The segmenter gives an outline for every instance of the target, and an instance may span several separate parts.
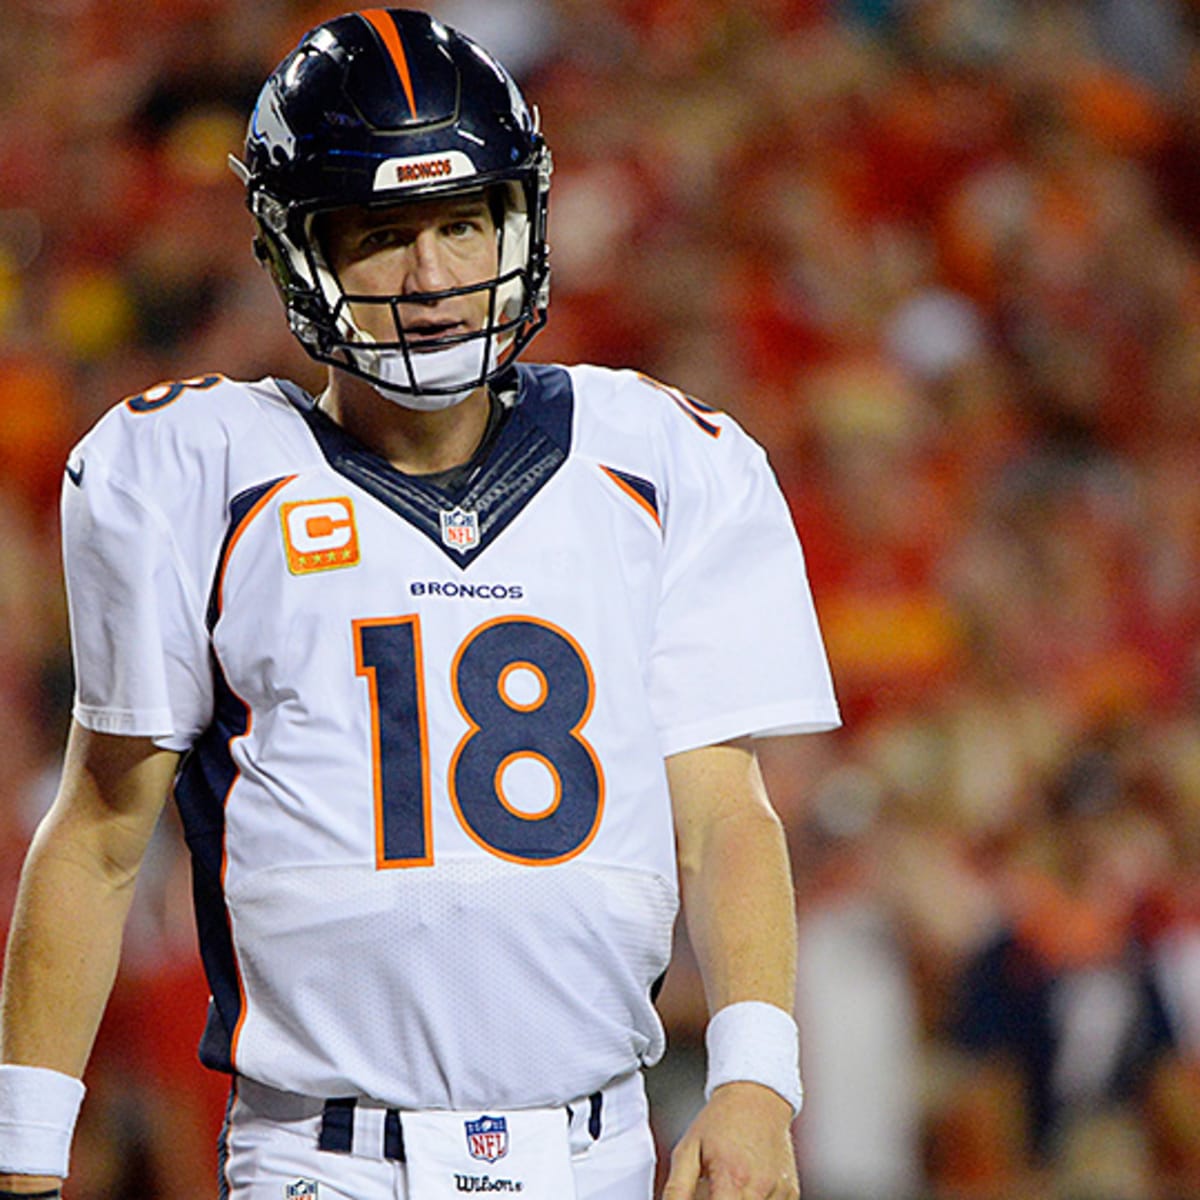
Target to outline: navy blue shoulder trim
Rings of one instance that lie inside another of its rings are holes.
[[[230,517],[218,557],[217,565],[210,588],[206,617],[206,625],[211,634],[220,615],[220,601],[221,583],[230,549],[241,526],[260,501],[273,489],[290,477],[282,476],[259,483],[241,492],[229,502]]]
[[[517,411],[524,413],[541,427],[546,436],[565,453],[569,453],[572,433],[574,392],[570,375],[564,368],[545,364],[522,364],[517,367],[518,385]]]
[[[653,482],[638,476],[601,463],[599,468],[634,500],[661,526],[661,518],[659,510],[657,488]]]

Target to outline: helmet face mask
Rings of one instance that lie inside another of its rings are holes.
[[[334,363],[353,373],[362,374],[392,391],[427,400],[421,407],[439,406],[436,398],[453,397],[483,385],[492,375],[508,366],[524,343],[517,345],[536,303],[529,294],[523,194],[514,186],[493,185],[490,196],[482,197],[478,188],[423,197],[407,203],[427,207],[431,198],[449,203],[458,198],[486,203],[494,224],[495,259],[498,265],[485,279],[432,291],[396,293],[367,292],[348,287],[331,260],[324,218],[338,214],[338,209],[311,214],[304,243],[309,277],[317,279],[338,337],[325,345]],[[464,302],[482,315],[467,328],[453,327],[442,333],[412,330],[424,312],[435,326],[440,314],[457,301]],[[404,206],[388,205],[385,214],[400,212]],[[505,246],[519,238],[515,253]]]
[[[386,396],[410,407],[431,408],[453,403],[506,371],[545,322],[549,275],[545,228],[551,162],[536,121],[505,69],[474,43],[418,11],[374,10],[338,18],[310,32],[267,80],[250,121],[244,163],[234,161],[257,225],[256,251],[270,272],[286,308],[291,330],[311,357],[369,380]],[[498,269],[492,279],[418,295],[371,295],[346,291],[328,261],[321,233],[326,214],[344,208],[384,208],[469,194],[486,194],[496,227]],[[487,301],[483,328],[418,339],[405,334],[402,312],[473,294]],[[380,338],[362,328],[355,313],[390,314],[390,321],[370,320],[395,332]]]

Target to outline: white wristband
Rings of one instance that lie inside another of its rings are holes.
[[[85,1088],[80,1080],[48,1068],[0,1064],[0,1173],[67,1177],[70,1145]]]
[[[802,1108],[803,1092],[799,1069],[799,1038],[797,1024],[789,1013],[775,1005],[759,1001],[742,1001],[723,1007],[709,1021],[706,1032],[706,1043],[708,1063],[705,1097],[709,1098],[717,1087],[735,1081],[755,1082],[774,1090],[791,1105],[795,1117]]]

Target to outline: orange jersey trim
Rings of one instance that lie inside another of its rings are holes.
[[[706,434],[715,439],[720,437],[721,427],[706,419],[706,415],[720,415],[719,410],[700,403],[676,388],[661,382],[641,372],[637,372],[638,377],[644,382],[669,396],[682,412],[686,415]]]
[[[230,538],[226,547],[221,565],[217,591],[217,613],[224,612],[224,586],[226,574],[233,550],[245,531],[255,518],[278,492],[297,477],[291,474],[280,480],[263,495],[248,511]]]
[[[230,1063],[236,1070],[240,1039],[248,1014],[248,997],[232,924],[232,917],[226,902],[225,909],[225,921],[229,930],[230,946],[239,999],[239,1014],[230,1038]],[[254,716],[252,707],[230,687],[230,691],[244,707],[246,714],[246,728],[228,738],[227,751],[231,764],[235,763],[232,744],[249,736],[253,728]],[[228,866],[228,819],[225,815],[220,870],[221,894],[225,897]],[[237,767],[222,800],[222,809],[227,810],[234,790],[242,775],[241,769]]]

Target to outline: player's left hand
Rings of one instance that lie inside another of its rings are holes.
[[[797,1167],[790,1131],[793,1113],[787,1102],[772,1090],[754,1083],[737,1081],[717,1088],[672,1152],[670,1169],[662,1200],[795,1200],[799,1197]]]

